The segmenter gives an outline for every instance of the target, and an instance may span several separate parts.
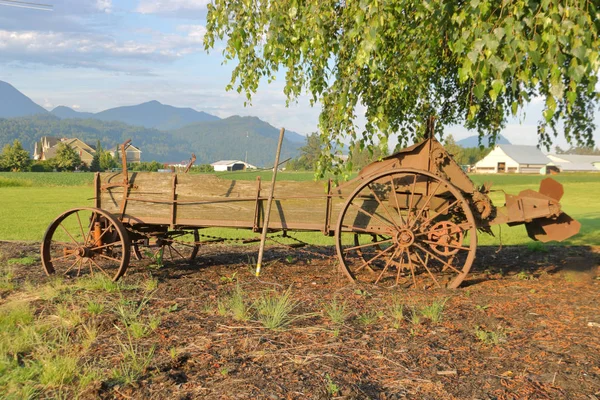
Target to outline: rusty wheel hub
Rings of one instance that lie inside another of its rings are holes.
[[[408,229],[400,229],[396,234],[394,238],[395,243],[399,246],[403,248],[406,248],[413,244],[415,240],[415,237],[412,231]]]

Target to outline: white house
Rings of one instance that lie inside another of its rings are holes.
[[[557,154],[549,154],[548,156],[552,161],[560,170],[562,172],[600,172],[600,155],[579,155]]]
[[[538,148],[534,146],[499,144],[485,157],[476,163],[474,169],[478,173],[540,173],[546,165],[551,164],[552,160],[542,153]]]
[[[256,167],[250,164],[243,161],[237,160],[221,160],[211,164],[216,172],[235,171],[239,171],[249,169],[256,169]]]

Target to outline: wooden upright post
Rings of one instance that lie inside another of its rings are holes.
[[[281,127],[279,138],[277,150],[275,160],[271,186],[268,197],[261,237],[261,240],[257,262],[256,271],[257,278],[260,274],[261,266],[268,229],[271,208],[276,180],[277,170],[279,165],[279,161],[281,150],[285,129]]]

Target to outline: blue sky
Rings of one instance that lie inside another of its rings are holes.
[[[254,115],[274,125],[305,134],[315,131],[318,122],[319,106],[311,108],[307,98],[301,97],[297,103],[286,109],[281,79],[267,86],[262,86],[253,99],[252,107],[244,107],[244,97],[234,92],[225,92],[233,65],[222,65],[221,51],[217,49],[208,54],[203,50],[202,41],[205,30],[207,0],[47,0],[55,7],[52,12],[0,6],[0,79],[8,82],[48,110],[63,104],[81,111],[97,112],[109,108],[155,100],[175,106],[190,107],[222,117],[233,115]],[[521,118],[510,121],[503,133],[514,144],[537,144],[536,121],[540,118],[542,103],[533,102]],[[473,134],[459,126],[446,129],[459,139]],[[596,142],[600,144],[600,128],[596,130]],[[556,143],[565,147],[565,139],[559,138]],[[596,115],[597,123],[600,127],[600,116]]]

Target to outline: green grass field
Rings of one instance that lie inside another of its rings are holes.
[[[0,173],[0,240],[40,241],[46,228],[54,218],[67,209],[84,206],[93,206],[93,173]],[[600,245],[600,174],[565,174],[552,177],[564,184],[565,194],[561,201],[564,211],[582,223],[582,228],[580,234],[565,242],[566,244],[587,245]],[[479,185],[487,181],[492,181],[492,199],[496,205],[502,205],[504,201],[504,191],[511,194],[516,194],[525,189],[539,189],[539,182],[545,177],[538,175],[474,175],[470,178]],[[484,234],[479,235],[479,243],[483,245],[499,245],[501,241],[505,245],[516,245],[530,243],[523,226],[513,227],[503,226],[493,228],[495,238]],[[254,180],[258,174],[264,180],[271,180],[271,172],[266,171],[258,172],[236,172],[215,174],[226,179]],[[298,233],[297,238],[317,244],[333,244],[333,240],[318,233]],[[313,178],[312,172],[284,172],[278,174],[278,179],[285,180],[307,181]],[[222,229],[209,229],[205,233],[219,236],[234,237],[249,237],[251,233],[244,231],[233,231]]]

